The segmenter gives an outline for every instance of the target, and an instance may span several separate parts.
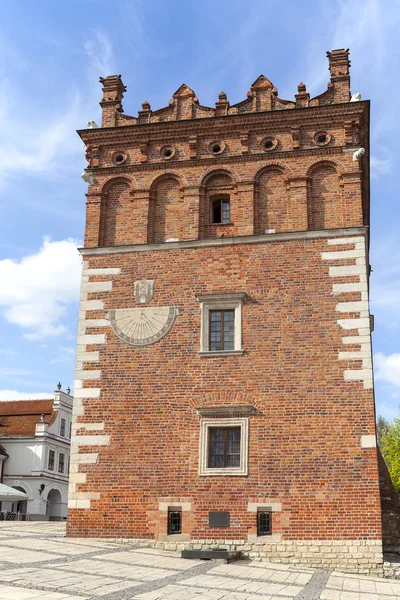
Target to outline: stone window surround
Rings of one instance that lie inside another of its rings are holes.
[[[213,356],[220,356],[241,355],[244,351],[242,347],[242,303],[247,294],[243,292],[242,293],[224,294],[202,294],[196,295],[197,301],[200,303],[201,315],[200,356],[212,357]],[[209,315],[210,310],[235,310],[234,329],[234,350],[209,351]]]
[[[249,419],[245,417],[241,418],[221,418],[201,419],[200,424],[199,462],[199,476],[248,476],[248,460],[249,438]],[[208,467],[209,429],[220,427],[240,427],[241,432],[240,441],[240,467],[214,468]]]
[[[176,534],[160,533],[157,537],[158,540],[161,541],[182,542],[191,540],[191,535],[183,532],[183,530],[186,524],[185,519],[184,513],[190,513],[192,508],[191,502],[170,502],[159,502],[159,512],[165,514],[168,519],[168,510],[173,509],[178,509],[182,512],[182,533]]]
[[[264,510],[268,511],[272,513],[282,511],[282,504],[278,501],[271,501],[267,500],[260,502],[249,502],[248,504],[247,511],[254,514],[255,520],[255,529],[256,525],[257,514],[258,510]],[[259,536],[255,534],[248,534],[248,541],[256,542],[265,540],[265,543],[275,543],[281,541],[281,537],[282,537],[280,533],[274,533],[274,519],[272,519],[272,534],[265,535]]]

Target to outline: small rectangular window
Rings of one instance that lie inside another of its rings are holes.
[[[65,437],[66,424],[66,420],[63,418],[61,418],[60,427],[60,436]]]
[[[240,455],[241,433],[241,427],[225,428],[215,428],[211,427],[209,433],[209,447],[208,468],[225,468],[240,467]]]
[[[71,440],[72,428],[72,420],[69,424],[69,437]]]
[[[60,473],[64,473],[65,455],[62,453],[59,454],[59,459],[58,470]]]
[[[48,470],[54,471],[55,459],[55,451],[51,450],[49,451]]]
[[[272,535],[272,512],[264,509],[258,509],[257,514],[257,536]]]
[[[235,320],[235,310],[211,310],[209,313],[209,351],[234,350],[234,338],[235,330],[234,332]]]
[[[181,509],[173,508],[168,509],[168,535],[179,534],[181,533],[182,519],[182,514]]]
[[[223,197],[212,200],[212,205],[211,210],[212,212],[211,217],[211,221],[213,224],[230,223],[230,201],[229,197]]]

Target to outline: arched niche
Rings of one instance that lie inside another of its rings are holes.
[[[254,212],[255,218],[255,233],[263,234],[270,231],[281,232],[290,230],[288,216],[289,202],[287,187],[285,169],[279,165],[271,165],[258,172],[255,182],[255,208]]]
[[[190,235],[190,214],[186,204],[180,179],[174,174],[165,174],[154,181],[151,187],[150,196],[148,226],[148,239],[149,243],[161,243],[171,240],[182,240],[189,239]]]
[[[318,230],[339,228],[344,226],[344,221],[342,195],[338,169],[337,165],[332,162],[325,161],[316,164],[308,172],[309,181],[308,200],[308,225],[310,230]]]
[[[209,173],[205,176],[201,184],[200,191],[199,237],[200,238],[210,238],[219,237],[222,235],[229,235],[233,233],[233,226],[235,215],[235,192],[236,188],[231,173],[224,170],[220,170]]]
[[[130,195],[131,182],[125,178],[117,178],[108,182],[104,187],[102,191],[100,219],[99,246],[113,246],[124,245],[133,243],[134,225],[131,218]]]

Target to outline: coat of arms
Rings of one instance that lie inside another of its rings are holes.
[[[137,303],[141,304],[145,304],[151,301],[153,297],[154,291],[154,281],[150,280],[138,280],[140,281],[135,281],[134,286],[135,299]]]

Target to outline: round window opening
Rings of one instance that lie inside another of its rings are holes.
[[[172,158],[175,154],[175,148],[171,146],[165,146],[161,148],[160,153],[161,157],[165,160],[168,160]]]
[[[221,141],[214,141],[209,144],[208,149],[210,153],[214,155],[218,155],[223,153],[225,149],[225,143]]]
[[[119,151],[114,154],[113,153],[112,160],[113,164],[116,165],[121,165],[127,161],[128,157],[127,153]]]
[[[318,132],[314,135],[314,141],[317,145],[322,146],[326,145],[330,142],[331,138],[331,137],[327,132],[322,131]]]
[[[273,137],[268,137],[263,139],[261,143],[261,147],[263,151],[270,151],[274,150],[277,146],[277,139]]]

